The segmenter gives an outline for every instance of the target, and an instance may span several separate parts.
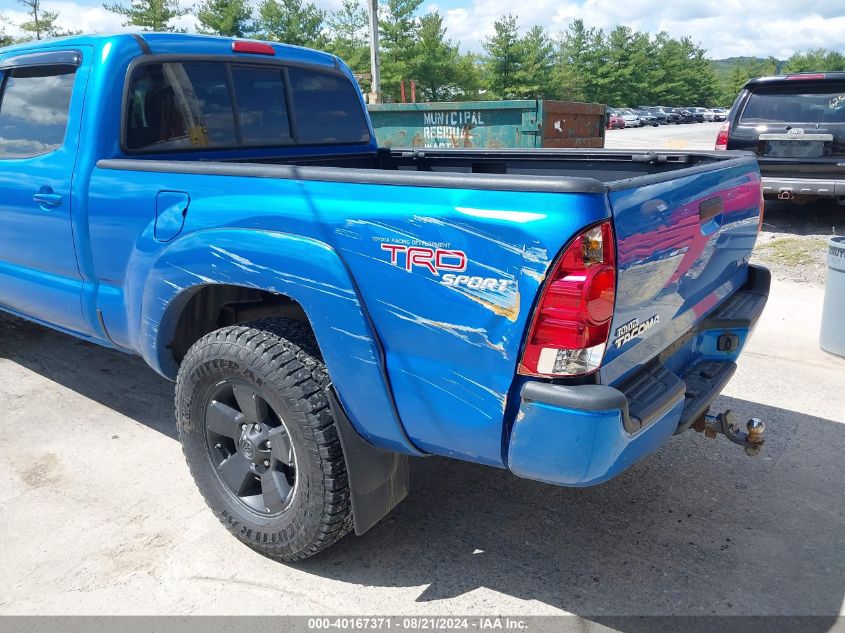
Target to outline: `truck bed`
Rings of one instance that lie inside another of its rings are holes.
[[[374,153],[311,157],[277,157],[201,161],[116,159],[101,161],[100,167],[134,170],[299,179],[362,183],[526,191],[599,193],[659,182],[673,178],[677,170],[684,169],[686,174],[698,173],[724,165],[725,161],[749,159],[750,153],[717,151],[669,152],[645,150],[533,150],[529,152],[519,150],[381,149]]]
[[[406,433],[423,451],[504,466],[504,449],[523,379],[514,375],[537,296],[561,249],[583,228],[604,220],[613,220],[617,263],[616,306],[601,371],[572,381],[621,386],[638,370],[682,338],[747,281],[747,261],[757,233],[760,199],[759,173],[752,154],[741,152],[667,152],[596,150],[497,151],[459,150],[383,150],[347,155],[192,160],[135,158],[99,160],[92,181],[92,239],[97,267],[109,278],[122,279],[129,264],[109,255],[114,248],[131,253],[136,235],[148,226],[149,216],[137,200],[143,190],[183,191],[191,198],[182,234],[172,249],[174,260],[161,268],[161,274],[176,275],[146,293],[169,304],[175,291],[201,283],[227,283],[246,274],[246,285],[261,285],[283,293],[290,284],[276,251],[247,250],[245,229],[320,241],[344,260],[384,349],[384,365]],[[411,262],[393,251],[410,248],[461,254],[461,275],[446,275],[425,261]],[[123,229],[118,246],[108,223],[114,206],[135,209],[137,229]],[[680,376],[701,359],[693,342],[675,348],[670,369]],[[131,319],[105,306],[103,319],[118,342],[131,332]],[[182,262],[181,244],[192,242],[213,256],[196,255]],[[326,351],[329,368],[337,374],[357,361],[346,356],[332,365],[333,351]],[[227,241],[204,231],[209,224],[237,229]],[[149,330],[160,350],[171,341],[166,326]],[[312,279],[316,271],[304,264],[297,276]],[[146,317],[155,325],[164,316]],[[208,266],[199,271],[198,258]]]

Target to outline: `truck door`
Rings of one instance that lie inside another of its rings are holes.
[[[81,302],[82,279],[77,264],[73,237],[72,214],[75,205],[71,187],[77,151],[85,85],[86,73],[81,51],[52,51],[9,55],[0,60],[0,307],[82,334],[90,330],[84,325]]]

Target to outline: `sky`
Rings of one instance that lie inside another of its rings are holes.
[[[528,0],[519,4],[509,0],[424,0],[423,9],[429,11],[437,10],[443,15],[449,38],[460,43],[462,50],[480,52],[483,39],[492,33],[494,20],[505,13],[517,14],[522,31],[540,23],[553,33],[561,31],[574,19],[581,18],[588,27],[612,28],[621,23],[634,29],[653,33],[664,31],[675,37],[688,36],[708,50],[708,56],[715,59],[736,56],[750,56],[787,58],[796,51],[820,47],[845,51],[845,0]],[[42,8],[60,13],[59,24],[64,28],[103,33],[124,31],[121,16],[106,11],[99,0],[42,0]],[[0,13],[16,24],[27,18],[17,0],[0,0]],[[315,0],[315,4],[327,10],[337,8],[342,0]],[[195,19],[187,15],[179,24],[192,31]],[[183,6],[192,6],[200,0],[179,0]],[[14,27],[7,27],[8,32],[15,33]]]

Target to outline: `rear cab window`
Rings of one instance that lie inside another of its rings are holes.
[[[732,134],[733,146],[738,149],[750,149],[762,158],[797,160],[840,160],[845,153],[845,81],[837,79],[789,80],[749,86],[743,104],[743,94],[738,99],[740,107],[736,129]]]
[[[742,112],[740,120],[746,124],[789,123],[845,123],[845,82],[821,82],[811,85],[804,82],[794,85],[776,85],[755,87],[750,93]]]
[[[63,145],[67,129],[71,99],[76,70],[76,66],[64,65],[46,65],[7,69],[4,73],[0,95],[0,159],[30,158],[54,151]]]
[[[362,144],[371,141],[357,86],[343,74],[306,67],[248,63],[234,60],[230,62],[206,61],[147,62],[133,68],[128,84],[123,138],[126,151],[131,153],[342,144]]]

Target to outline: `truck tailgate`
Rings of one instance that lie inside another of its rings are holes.
[[[601,379],[606,384],[617,382],[676,342],[746,281],[748,261],[758,233],[761,210],[761,185],[758,167],[753,159],[740,158],[703,169],[686,170],[676,177],[656,177],[647,182],[619,181],[611,184],[610,200],[617,243],[618,274],[616,304]],[[690,356],[674,359],[675,369],[681,370],[697,361]]]

